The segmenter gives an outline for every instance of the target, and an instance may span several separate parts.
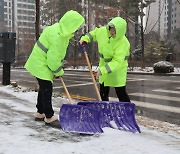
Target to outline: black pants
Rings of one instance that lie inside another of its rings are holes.
[[[40,114],[44,113],[46,117],[47,118],[51,118],[54,114],[54,112],[52,106],[52,82],[50,81],[44,80],[37,78],[36,78],[38,82],[39,86],[39,90],[38,95],[36,109],[37,107],[37,112],[42,113]]]
[[[116,94],[120,102],[130,102],[130,99],[126,91],[126,87],[124,86],[122,87],[115,87]],[[102,101],[109,101],[109,95],[110,87],[108,86],[104,86],[104,83],[100,84],[100,93]]]

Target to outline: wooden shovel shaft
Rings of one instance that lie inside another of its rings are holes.
[[[92,71],[90,63],[87,52],[86,51],[84,52],[85,56],[88,66],[90,73],[90,74],[92,78],[95,90],[97,94],[98,99],[101,101],[101,98],[97,85]]]
[[[71,104],[73,104],[73,102],[70,95],[64,82],[62,77],[60,77],[60,79],[61,81],[66,94]]]

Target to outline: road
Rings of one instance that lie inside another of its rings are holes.
[[[153,118],[164,121],[166,121],[180,125],[180,83],[179,76],[168,76],[146,75],[128,74],[127,83],[127,91],[129,95],[132,102],[136,104],[136,112],[141,115]],[[65,71],[65,75],[63,77],[66,85],[72,97],[76,99],[83,100],[97,100],[96,93],[93,86],[92,80],[90,76],[89,72],[72,71]],[[31,76],[28,72],[23,69],[11,69],[11,81],[15,81],[21,86],[29,87],[34,89],[37,83],[34,77]],[[64,90],[60,80],[55,80],[54,85],[54,92],[64,93]],[[110,100],[117,100],[114,88],[111,88],[110,93]],[[2,69],[0,69],[0,81],[2,85]]]

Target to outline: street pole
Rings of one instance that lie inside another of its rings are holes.
[[[9,85],[10,83],[10,75],[11,63],[9,62],[3,62],[3,77],[2,84],[5,85]]]

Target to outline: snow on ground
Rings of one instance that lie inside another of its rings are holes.
[[[142,132],[141,134],[137,133],[135,134],[127,132],[117,130],[109,128],[104,128],[104,134],[100,135],[87,136],[77,135],[79,134],[66,133],[61,130],[49,127],[44,125],[44,122],[38,122],[34,121],[33,114],[36,110],[35,106],[36,102],[37,92],[30,91],[24,88],[15,88],[15,89],[10,86],[6,86],[4,87],[0,86],[0,154],[19,154],[23,153],[30,154],[34,153],[39,154],[49,154],[47,153],[56,154],[102,154],[149,154],[162,154],[166,153],[173,154],[180,154],[180,128],[179,126],[167,123],[162,123],[158,121],[138,116],[136,118],[140,126]],[[53,99],[53,106],[55,110],[56,114],[58,114],[59,108],[63,103],[68,103],[68,100],[66,98],[54,96]]]

